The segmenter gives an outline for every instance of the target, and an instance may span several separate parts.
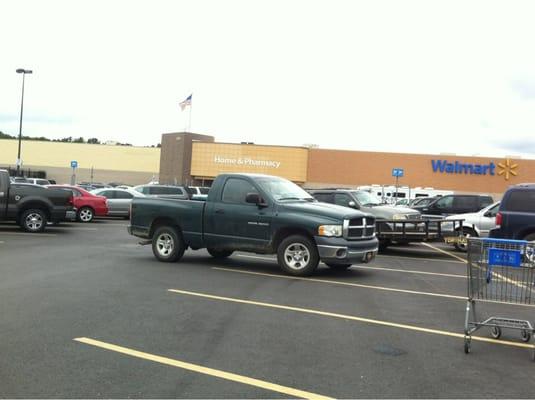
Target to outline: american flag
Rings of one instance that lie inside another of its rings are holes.
[[[191,94],[183,101],[178,104],[180,105],[182,112],[187,106],[191,106],[192,102],[192,94]]]

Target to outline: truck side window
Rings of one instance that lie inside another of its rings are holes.
[[[335,193],[334,196],[334,202],[337,206],[338,205],[346,207],[349,207],[349,203],[351,200],[351,199],[347,194],[343,193]]]
[[[226,181],[223,191],[222,196],[222,201],[226,203],[241,204],[247,204],[245,200],[248,193],[258,193],[258,190],[251,184],[246,180],[234,178],[231,178]]]
[[[505,209],[506,211],[529,212],[535,212],[535,192],[531,191],[523,190],[516,190],[511,192],[509,198],[505,204],[506,208]]]
[[[453,203],[453,197],[449,196],[445,196],[437,201],[436,203],[436,207],[439,209],[447,209],[452,207]]]

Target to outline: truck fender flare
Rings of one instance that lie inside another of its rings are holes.
[[[48,217],[50,217],[51,209],[54,207],[49,199],[36,197],[32,196],[28,196],[23,198],[23,199],[16,203],[17,209],[17,218],[25,211],[31,208],[40,209],[46,212]]]

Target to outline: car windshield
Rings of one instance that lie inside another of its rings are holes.
[[[382,204],[380,200],[377,197],[366,191],[352,191],[353,194],[361,205],[364,206],[373,206]]]
[[[278,178],[266,178],[258,180],[259,184],[264,190],[272,195],[275,200],[298,200],[315,201],[313,197],[300,187],[292,182],[284,179]]]

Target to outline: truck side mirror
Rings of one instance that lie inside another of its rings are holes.
[[[349,207],[354,208],[358,208],[356,203],[354,201],[350,201],[348,204]]]
[[[246,201],[246,203],[254,204],[260,207],[265,206],[267,205],[258,193],[247,193],[245,201]]]

